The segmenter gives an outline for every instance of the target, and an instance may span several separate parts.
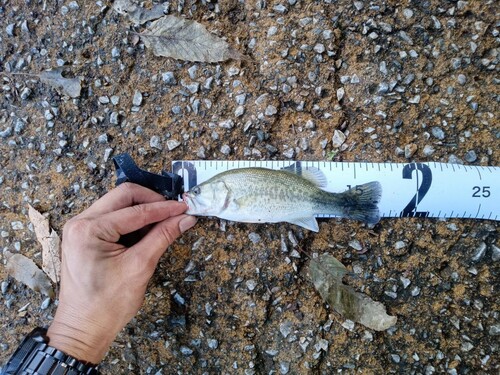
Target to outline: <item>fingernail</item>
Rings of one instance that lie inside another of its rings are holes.
[[[181,232],[182,233],[183,233],[194,226],[196,224],[197,220],[197,218],[193,216],[186,216],[186,217],[182,219],[179,223],[179,228]]]

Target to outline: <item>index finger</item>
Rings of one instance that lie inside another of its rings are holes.
[[[168,219],[182,214],[187,210],[187,206],[184,202],[168,201],[162,201],[131,206],[104,215],[97,218],[96,232],[98,237],[109,242],[117,242],[121,236],[143,228],[148,225]]]
[[[94,203],[84,212],[85,214],[94,215],[104,214],[122,209],[123,208],[139,204],[159,202],[166,200],[163,196],[157,193],[152,190],[136,184],[127,182],[121,184],[106,194]]]

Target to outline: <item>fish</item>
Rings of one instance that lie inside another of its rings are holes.
[[[315,232],[320,231],[315,215],[327,214],[360,221],[370,224],[376,224],[380,219],[378,204],[381,198],[382,190],[379,181],[374,181],[353,187],[341,193],[329,192],[323,189],[327,184],[326,178],[319,168],[293,166],[278,170],[256,167],[232,169],[219,173],[206,181],[195,186],[183,194],[182,198],[188,207],[187,214],[198,216],[213,216],[231,221],[249,223],[269,223],[288,222]]]

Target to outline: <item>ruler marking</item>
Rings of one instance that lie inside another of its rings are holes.
[[[475,218],[477,218],[480,212],[481,208],[481,204],[479,204],[477,212]]]
[[[356,181],[356,163],[353,163],[354,169],[354,178]]]
[[[478,173],[480,180],[482,180],[482,176],[478,167],[476,166],[475,165],[476,170]]]
[[[393,171],[393,163],[389,163],[389,164],[391,171],[392,173]]]
[[[455,168],[453,167],[456,165],[452,164],[451,165],[451,166],[453,170],[453,172],[455,172]]]

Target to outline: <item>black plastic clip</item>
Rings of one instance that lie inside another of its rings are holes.
[[[116,169],[117,180],[116,181],[116,186],[125,182],[131,182],[150,189],[159,193],[168,199],[177,199],[183,192],[183,181],[182,177],[176,174],[163,171],[159,174],[155,174],[141,169],[137,166],[131,157],[127,152],[113,157],[113,161]]]

